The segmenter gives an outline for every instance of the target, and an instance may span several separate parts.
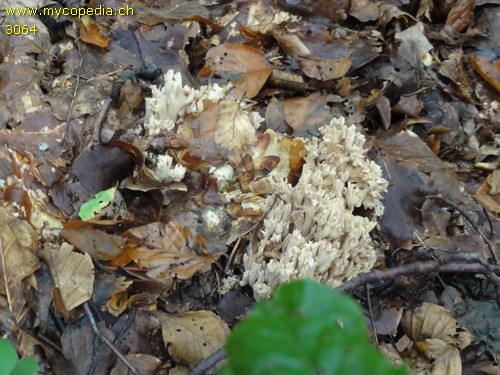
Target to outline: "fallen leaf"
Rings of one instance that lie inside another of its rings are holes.
[[[474,54],[470,54],[470,59],[472,68],[488,83],[500,93],[500,60],[496,59],[486,56],[482,56]]]
[[[95,336],[88,320],[86,324],[80,326],[73,324],[68,324],[63,331],[61,338],[61,345],[64,356],[67,361],[65,372],[72,374],[87,374],[89,370],[94,366],[93,371],[94,375],[105,375],[109,374],[108,368],[115,362],[115,356],[109,347],[100,339],[96,345]],[[107,328],[105,323],[102,321],[98,323],[98,328],[105,337],[112,342],[114,342],[114,335],[112,331]]]
[[[347,56],[339,59],[327,59],[308,57],[310,58],[297,58],[297,62],[302,71],[309,77],[324,81],[340,78],[344,76],[348,72],[351,67],[351,57]]]
[[[481,186],[477,189],[476,194],[476,199],[484,206],[493,212],[500,214],[500,170],[497,170],[488,176]]]
[[[236,101],[228,100],[223,100],[201,113],[200,116],[191,123],[191,127],[193,131],[193,136],[186,140],[189,144],[188,148],[191,155],[207,160],[216,160],[222,157],[228,159],[233,165],[237,165],[247,153],[249,148],[255,144],[256,140],[256,135],[255,128],[248,112],[242,109]]]
[[[243,97],[252,98],[256,96],[264,85],[272,71],[272,67],[267,61],[263,53],[258,49],[244,45],[236,44],[224,44],[210,49],[205,57],[206,61],[206,65],[200,72],[200,76],[207,76],[214,74],[230,78],[235,86],[234,97],[239,98]]]
[[[24,294],[24,289],[23,280],[34,273],[35,270],[39,268],[39,263],[33,252],[37,244],[37,238],[36,234],[30,225],[26,222],[15,217],[13,210],[4,207],[0,207],[0,295],[5,296],[8,308],[16,320],[17,325],[22,323],[22,317],[25,316],[26,304],[26,298]]]
[[[473,9],[475,5],[475,0],[460,0],[456,1],[448,14],[445,25],[449,26],[459,33],[463,31],[470,23],[473,13]]]
[[[178,222],[171,221],[166,224],[158,222],[130,229],[125,233],[129,236],[142,241],[140,246],[128,252],[128,256],[136,262],[138,266],[146,270],[149,277],[156,279],[173,279],[171,278],[187,279],[191,278],[196,272],[215,261],[215,257],[210,254],[205,254],[206,248],[206,242],[204,238],[194,232],[188,227]]]
[[[114,234],[109,234],[102,230],[95,228],[90,224],[85,222],[76,221],[65,224],[64,230],[61,230],[61,236],[65,238],[68,242],[76,247],[85,253],[89,254],[92,259],[117,262],[116,265],[124,265],[131,261],[127,258],[122,262],[118,261],[125,253],[126,250],[133,245],[130,240],[122,236]]]
[[[423,305],[412,310],[406,310],[403,314],[401,322],[402,327],[406,335],[414,341],[418,342],[425,341],[429,339],[440,339],[445,343],[462,349],[469,345],[472,339],[472,335],[468,331],[468,330],[457,322],[444,307],[429,303],[424,303]]]
[[[94,276],[94,269],[92,261],[88,254],[83,254],[73,251],[73,246],[63,243],[58,250],[54,249],[45,249],[42,255],[45,261],[49,266],[52,278],[62,301],[66,312],[69,312],[91,298],[93,292]]]
[[[160,320],[162,328],[162,334],[165,345],[173,359],[191,367],[195,365],[202,359],[208,356],[223,346],[229,333],[229,329],[226,323],[219,317],[211,311],[196,311],[177,316],[171,315],[160,312],[155,312]]]
[[[375,4],[368,0],[351,0],[351,6],[348,14],[362,22],[365,22],[377,20],[378,16],[378,8]]]
[[[127,359],[141,375],[154,375],[163,362],[160,359],[151,355],[145,354],[129,354],[125,356]],[[129,370],[126,366],[122,361],[117,361],[117,363],[110,373],[110,375],[126,375],[130,374]]]
[[[83,16],[78,24],[81,39],[86,43],[94,45],[103,48],[107,48],[109,44],[110,40],[107,36],[103,35],[103,34],[99,26],[88,16]]]

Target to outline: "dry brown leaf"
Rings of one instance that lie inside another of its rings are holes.
[[[174,278],[187,279],[191,278],[196,272],[215,261],[215,257],[210,254],[205,254],[206,250],[206,242],[204,238],[194,232],[188,227],[178,222],[171,221],[166,224],[158,222],[130,229],[126,233],[136,239],[142,240],[141,246],[129,252],[129,256],[142,268],[147,270],[147,274],[150,278],[159,279],[170,279]]]
[[[455,3],[448,14],[445,25],[452,27],[458,33],[463,31],[469,24],[471,20],[473,13],[473,9],[475,4],[475,0],[460,0],[455,2]]]
[[[445,308],[431,303],[425,303],[413,310],[408,310],[404,312],[401,322],[405,334],[413,340],[417,342],[429,339],[439,339],[448,344],[463,349],[471,343],[472,336],[468,331],[453,318]]]
[[[128,360],[135,368],[142,375],[154,375],[163,362],[160,359],[151,355],[143,354],[129,354],[125,356]],[[130,374],[129,370],[123,362],[117,360],[117,363],[110,373],[110,375],[126,375]]]
[[[353,0],[351,3],[351,7],[348,14],[362,22],[365,22],[377,20],[378,16],[378,8],[375,4],[368,0]]]
[[[239,98],[245,96],[249,98],[255,97],[264,85],[272,71],[272,67],[267,61],[263,53],[259,50],[249,46],[236,44],[224,44],[210,49],[205,57],[206,61],[206,65],[200,72],[200,76],[208,76],[212,74],[216,74],[223,77],[230,75],[235,86],[234,97]]]
[[[111,39],[102,34],[102,32],[97,24],[90,17],[86,16],[81,18],[81,20],[78,24],[81,39],[86,43],[94,45],[103,48],[107,48]]]
[[[430,361],[429,365],[432,369],[431,373],[434,375],[445,375],[461,374],[462,363],[458,349],[462,349],[469,345],[472,339],[472,335],[451,316],[447,310],[441,306],[429,303],[425,303],[413,310],[408,310],[404,312],[401,322],[403,330],[407,336],[415,342],[415,347]]]
[[[302,71],[309,77],[324,81],[343,77],[350,69],[352,62],[350,57],[347,56],[339,59],[327,59],[308,57],[310,58],[298,58],[297,61]]]
[[[170,354],[175,360],[191,367],[195,365],[201,360],[214,352],[223,346],[229,333],[229,329],[226,323],[219,317],[211,311],[198,311],[194,312],[188,312],[180,316],[169,315],[161,312],[156,313],[161,323],[163,340]]]
[[[58,292],[63,303],[65,311],[68,312],[91,298],[93,292],[94,276],[94,269],[91,257],[87,254],[83,254],[73,251],[73,246],[63,243],[59,249],[45,249],[42,255],[46,263],[48,264],[55,287],[58,288]]]
[[[475,54],[471,54],[470,59],[472,68],[487,82],[499,92],[500,92],[500,59],[492,59],[486,56],[480,56]]]
[[[301,56],[306,56],[310,55],[310,51],[299,38],[295,35],[279,31],[275,31],[273,35],[284,52],[291,57],[294,58]]]
[[[37,244],[37,237],[31,226],[27,222],[15,217],[14,213],[11,209],[2,207],[0,210],[0,295],[5,296],[8,308],[19,325],[25,312],[26,306],[26,300],[24,292],[23,280],[34,273],[34,271],[39,268],[39,263],[33,252]]]
[[[493,212],[500,214],[500,170],[496,170],[491,174],[487,177],[483,184],[477,189],[476,194],[476,198],[480,203]]]

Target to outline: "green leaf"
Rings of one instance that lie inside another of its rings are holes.
[[[39,368],[39,367],[35,359],[31,358],[23,358],[17,362],[17,364],[13,371],[9,374],[12,375],[33,375],[37,373]]]
[[[102,191],[96,194],[94,198],[88,201],[81,205],[79,213],[79,217],[83,220],[90,220],[94,218],[101,213],[103,209],[109,205],[114,199],[116,191],[116,187],[112,187],[112,188]]]
[[[273,375],[285,374],[290,375],[324,374],[339,375],[345,374],[368,375],[403,375],[408,373],[405,367],[395,368],[380,354],[374,346],[370,343],[360,307],[349,297],[320,284],[310,281],[295,281],[277,289],[272,299],[268,301],[260,301],[255,307],[249,317],[240,324],[230,335],[226,348],[228,355],[228,361],[221,374],[226,375],[266,374]]]
[[[18,358],[15,348],[12,345],[7,339],[0,339],[0,375],[9,375],[16,365]]]

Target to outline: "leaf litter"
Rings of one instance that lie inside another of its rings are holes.
[[[116,337],[117,345],[143,373],[182,373],[223,345],[230,328],[213,312],[226,310],[228,296],[234,295],[235,313],[226,317],[230,326],[243,317],[253,293],[241,284],[246,248],[257,245],[268,214],[282,203],[268,198],[282,180],[295,187],[308,171],[306,161],[311,141],[322,134],[318,129],[338,116],[367,136],[363,151],[378,162],[389,184],[379,228],[370,234],[378,252],[377,270],[424,261],[431,255],[445,262],[452,254],[478,255],[493,264],[498,263],[499,225],[498,212],[500,30],[496,21],[500,7],[493,1],[420,2],[396,3],[305,1],[300,3],[262,0],[255,2],[172,2],[162,8],[136,0],[128,3],[138,14],[130,17],[88,17],[51,23],[28,15],[23,20],[37,26],[37,34],[12,36],[0,39],[0,116],[1,122],[0,179],[2,190],[0,269],[0,330],[16,343],[19,352],[31,355],[38,346],[39,360],[47,373],[86,373],[95,363],[102,373],[123,373],[125,365],[103,346],[95,350],[91,323],[81,316],[85,305],[106,316],[98,328],[107,338]],[[380,349],[395,361],[412,357],[413,365],[430,373],[456,373],[462,369],[486,368],[496,361],[487,353],[498,353],[496,319],[483,331],[476,309],[487,310],[495,304],[495,290],[488,281],[470,274],[459,279],[453,274],[421,275],[395,278],[387,290],[373,286],[370,298],[389,302],[374,304]],[[80,223],[77,215],[96,194],[115,187],[118,198],[103,201]],[[471,343],[486,342],[488,346],[469,363],[459,357]],[[464,303],[455,306],[444,301],[452,285]],[[358,205],[354,215],[367,219],[374,217],[373,209]],[[142,324],[141,316],[152,311],[160,318],[156,325]],[[19,23],[20,18],[8,15],[1,4],[2,25]],[[40,6],[36,1],[12,2],[8,7]],[[122,6],[112,0],[77,6]],[[105,100],[111,104],[107,116],[98,115]],[[61,333],[53,321],[63,318],[65,330]],[[265,254],[267,261],[282,256],[273,251]],[[176,326],[189,335],[166,332]],[[212,326],[216,340],[202,332]],[[357,294],[360,303],[367,307],[370,300]],[[435,327],[448,322],[450,332]],[[160,69],[166,76],[146,74]],[[447,304],[449,313],[434,303]],[[160,89],[164,80],[172,86]],[[456,319],[463,323],[458,333]],[[394,340],[396,350],[386,344]]]

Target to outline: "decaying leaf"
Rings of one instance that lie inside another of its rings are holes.
[[[25,313],[26,306],[26,299],[24,292],[23,280],[29,276],[39,267],[39,263],[33,252],[37,244],[37,237],[31,226],[26,222],[15,217],[13,211],[7,208],[0,208],[0,295],[5,296],[8,308],[18,323],[20,323]]]
[[[89,254],[93,259],[108,261],[112,260],[116,262],[119,258],[123,256],[126,250],[131,244],[130,240],[121,236],[113,234],[109,234],[102,230],[98,229],[87,223],[83,222],[75,221],[66,224],[61,234],[67,241],[85,253]],[[122,265],[128,263],[128,258],[121,262],[116,263]]]
[[[192,122],[191,126],[193,133],[193,137],[187,140],[191,155],[208,160],[216,160],[221,157],[227,158],[233,165],[237,165],[248,151],[250,147],[254,145],[256,141],[256,136],[255,127],[249,113],[241,108],[239,104],[235,101],[229,100],[223,100],[201,113],[199,117]]]
[[[487,177],[483,184],[477,189],[476,193],[476,197],[480,203],[493,212],[500,214],[500,170],[496,170],[491,174]]]
[[[201,360],[214,352],[223,346],[229,333],[229,329],[226,323],[219,317],[210,311],[196,311],[194,312],[188,312],[180,316],[169,315],[164,313],[158,312],[156,314],[160,320],[162,328],[162,334],[164,342],[170,354],[175,360],[191,367],[195,365]]]
[[[204,267],[211,264],[215,259],[214,255],[206,254],[206,242],[204,238],[196,234],[188,227],[178,222],[172,221],[166,224],[160,223],[152,223],[144,226],[133,228],[127,231],[128,235],[137,239],[142,240],[141,245],[129,252],[129,257],[135,261],[140,267],[146,270],[149,277],[157,279],[170,279],[174,278],[185,279],[189,279],[198,271]]]
[[[309,57],[310,58],[298,58],[297,61],[302,71],[309,77],[324,81],[343,77],[350,69],[352,62],[350,57],[347,56],[339,59],[325,59]]]
[[[351,3],[351,7],[348,14],[362,22],[375,21],[378,17],[378,10],[377,6],[372,2],[368,0],[353,0]]]
[[[487,56],[482,56],[474,54],[471,54],[470,58],[471,62],[471,65],[476,72],[487,82],[499,92],[500,92],[500,59],[492,59]]]
[[[88,16],[84,16],[78,24],[80,32],[80,36],[83,41],[90,44],[103,48],[107,48],[110,41],[109,37],[105,37],[97,24]]]
[[[201,76],[208,76],[212,74],[216,74],[225,77],[231,78],[236,87],[235,88],[234,97],[239,98],[243,96],[250,98],[255,97],[264,85],[272,71],[272,68],[262,52],[252,47],[236,44],[225,44],[211,48],[208,52],[205,58],[207,63],[200,73]]]
[[[67,373],[78,374],[85,374],[94,366],[93,371],[94,375],[105,375],[109,373],[108,368],[115,360],[115,356],[106,344],[101,340],[95,347],[94,333],[89,323],[79,327],[75,325],[68,325],[64,331],[61,338],[61,344],[64,355],[68,362],[69,368],[65,369]],[[114,335],[112,331],[107,328],[105,323],[102,321],[98,323],[99,329],[104,336],[113,343]],[[95,359],[93,354],[94,350],[96,352]]]
[[[43,257],[45,261],[49,266],[54,284],[57,289],[57,297],[60,297],[64,305],[65,312],[68,312],[91,298],[93,292],[94,276],[94,269],[91,257],[87,254],[83,254],[73,251],[73,246],[63,243],[59,249],[45,249],[43,253]]]

